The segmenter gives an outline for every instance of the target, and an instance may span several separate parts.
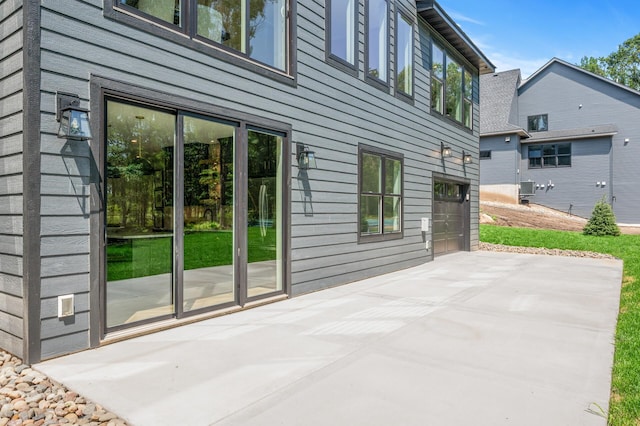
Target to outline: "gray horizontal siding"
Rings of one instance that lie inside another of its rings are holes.
[[[591,215],[595,203],[604,196],[607,200],[610,192],[610,159],[611,143],[610,138],[599,138],[572,142],[571,147],[572,152],[571,161],[571,167],[545,168],[528,168],[528,147],[523,147],[522,153],[523,158],[521,168],[523,180],[531,180],[545,185],[545,189],[536,190],[535,195],[530,199],[535,203],[540,204],[587,218]],[[608,183],[603,187],[596,184],[603,181]],[[555,186],[549,188],[549,181]]]
[[[23,255],[24,251],[23,228],[23,134],[24,100],[23,45],[24,41],[22,0],[0,0],[0,347],[20,357],[23,356],[24,323],[23,318]]]
[[[54,337],[42,340],[41,345],[42,358],[47,359],[85,349],[89,346],[88,334],[84,331],[59,335]]]
[[[638,178],[636,159],[640,156],[640,145],[639,141],[640,129],[640,96],[629,91],[558,63],[554,63],[525,87],[520,93],[519,114],[519,124],[526,128],[526,120],[529,115],[548,113],[549,129],[554,130],[581,128],[598,125],[613,124],[618,128],[618,133],[613,137],[612,152],[612,178],[613,184],[609,187],[615,200],[612,205],[618,221],[622,223],[640,224],[640,182]],[[579,183],[593,180],[595,171],[573,169],[573,180]],[[601,156],[599,164],[594,165],[601,175],[605,174],[609,166],[609,159]],[[590,197],[580,202],[586,206],[593,202]],[[573,198],[571,193],[567,193],[567,198]],[[629,143],[623,142],[627,138],[631,139]]]
[[[477,162],[464,168],[460,159],[463,150],[478,156],[477,131],[470,132],[430,113],[428,58],[421,52],[428,47],[428,34],[416,34],[415,97],[413,105],[393,97],[393,89],[380,90],[364,81],[364,1],[360,1],[359,32],[359,78],[343,73],[325,62],[324,1],[297,1],[297,86],[286,85],[196,51],[177,47],[172,43],[103,17],[101,0],[60,0],[42,5],[42,205],[42,293],[46,300],[68,293],[83,294],[88,290],[89,246],[89,195],[92,184],[89,179],[95,166],[85,143],[67,143],[56,138],[55,91],[78,93],[84,104],[89,101],[90,75],[103,76],[223,108],[291,124],[293,146],[298,142],[308,145],[316,152],[318,168],[299,174],[292,154],[291,211],[292,277],[293,293],[297,294],[415,265],[431,259],[422,242],[419,219],[431,215],[431,171],[476,180],[480,171]],[[358,144],[365,144],[391,150],[404,156],[404,239],[358,245],[358,166]],[[60,340],[67,336],[77,345],[86,344],[86,323],[67,325],[52,318],[43,323],[42,354],[56,354],[65,349]],[[443,163],[440,158],[440,141],[452,146],[457,156]],[[472,235],[477,239],[477,219],[472,215]],[[404,0],[405,9],[415,12],[415,3]],[[472,200],[472,211],[477,211],[477,185]],[[42,305],[43,319],[52,307]],[[474,122],[477,126],[478,107],[474,104]],[[77,57],[69,57],[68,51],[82,52]]]
[[[516,135],[512,135],[509,143],[505,143],[505,136],[482,137],[480,141],[480,150],[486,151],[491,151],[491,158],[487,159],[479,160],[480,168],[480,185],[487,185],[518,184],[517,169],[519,166],[519,157],[517,148],[518,144]]]

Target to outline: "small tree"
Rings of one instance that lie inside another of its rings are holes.
[[[613,236],[620,236],[620,230],[616,223],[616,219],[612,209],[611,205],[607,203],[604,198],[604,197],[595,204],[591,217],[583,229],[583,235],[606,236],[608,235]]]

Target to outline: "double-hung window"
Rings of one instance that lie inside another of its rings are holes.
[[[402,234],[403,175],[403,159],[401,155],[384,150],[366,146],[361,146],[359,150],[359,214],[360,222],[359,233],[360,241],[378,240],[390,238],[400,238]]]
[[[329,22],[328,29],[328,50],[333,58],[337,58],[341,62],[343,62],[352,67],[355,67],[357,56],[357,0],[329,0],[329,14],[328,18]]]
[[[396,91],[411,97],[413,96],[413,26],[410,20],[403,14],[398,12],[396,16]]]
[[[110,0],[106,0],[105,4],[112,3],[111,9],[105,6],[105,14],[109,13],[112,17],[119,18],[118,11],[125,11],[144,18],[161,26],[167,26],[171,31],[166,31],[165,36],[173,39],[172,31],[177,31],[189,37],[185,39],[179,38],[179,42],[194,48],[200,48],[204,45],[210,45],[233,54],[284,72],[289,72],[289,26],[288,17],[291,0]]]
[[[431,51],[431,106],[432,110],[447,117],[452,120],[461,124],[469,129],[473,129],[473,76],[466,68],[461,65],[447,52],[436,44],[432,42]]]
[[[387,84],[388,80],[388,4],[386,0],[368,0],[367,5],[367,76]]]

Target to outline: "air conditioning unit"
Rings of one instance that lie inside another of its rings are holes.
[[[535,182],[531,181],[524,181],[520,182],[520,195],[521,197],[526,196],[534,196],[535,194],[536,186]]]

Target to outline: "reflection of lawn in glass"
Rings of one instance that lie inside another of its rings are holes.
[[[108,263],[107,280],[112,281],[154,275],[171,272],[172,268],[171,244],[172,238],[158,238],[151,237],[130,239],[120,244],[111,244],[107,246],[107,255]],[[185,270],[225,265],[231,265],[232,258],[233,233],[229,231],[212,231],[204,232],[187,233],[184,237],[184,250]],[[250,262],[272,260],[276,258],[275,242],[276,238],[276,230],[268,227],[265,238],[260,237],[260,227],[249,227],[248,232],[248,258]]]

